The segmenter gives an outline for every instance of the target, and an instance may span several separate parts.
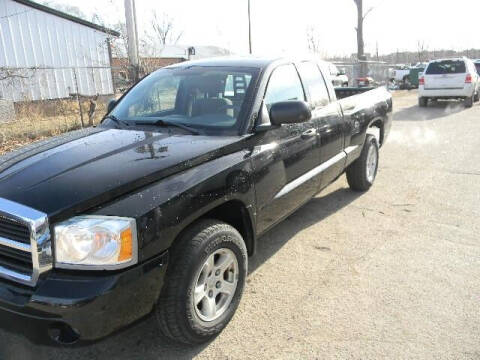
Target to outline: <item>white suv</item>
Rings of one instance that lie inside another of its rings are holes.
[[[474,101],[478,101],[479,97],[479,93],[480,79],[472,60],[465,58],[445,59],[434,60],[429,63],[419,81],[419,89],[418,93],[419,101],[419,106],[427,106],[429,99],[435,100],[438,99],[464,99],[466,108],[473,106]]]

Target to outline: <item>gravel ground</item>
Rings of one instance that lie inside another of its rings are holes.
[[[365,195],[350,192],[344,176],[261,239],[258,254],[250,260],[251,271],[243,300],[233,321],[219,337],[205,346],[189,348],[173,344],[160,336],[154,316],[94,346],[77,349],[57,349],[34,347],[20,339],[0,333],[0,359],[143,359],[175,359],[188,358],[243,359],[266,358],[295,359],[367,359],[372,358],[411,359],[480,359],[480,250],[479,243],[480,223],[480,105],[468,110],[456,102],[440,102],[425,109],[417,108],[416,92],[396,92],[394,122],[389,141],[382,150],[379,170],[375,185]]]

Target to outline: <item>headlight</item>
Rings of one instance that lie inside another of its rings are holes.
[[[55,261],[56,267],[60,268],[102,270],[109,270],[122,268],[138,263],[138,250],[136,224],[135,219],[106,216],[78,216],[56,225],[54,229]]]

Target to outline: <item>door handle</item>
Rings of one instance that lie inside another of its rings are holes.
[[[301,134],[301,138],[303,139],[307,139],[313,137],[317,135],[317,130],[315,129],[309,129]]]

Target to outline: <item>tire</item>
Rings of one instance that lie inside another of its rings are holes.
[[[160,296],[156,312],[161,331],[168,337],[179,342],[192,345],[207,342],[220,333],[227,325],[233,316],[241,299],[246,279],[248,263],[247,252],[243,238],[236,229],[225,223],[214,220],[201,220],[187,229],[179,239],[174,244],[170,252],[171,261],[167,271],[166,282]],[[219,270],[220,263],[228,258],[232,260],[230,268]],[[222,290],[231,289],[231,295],[223,294]],[[218,313],[211,311],[214,307]],[[201,289],[195,293],[195,288]],[[213,259],[210,264],[209,259]],[[197,303],[197,299],[202,299]]]
[[[476,95],[471,95],[473,96],[468,97],[464,100],[464,104],[466,108],[471,108],[473,106],[474,100],[474,96]]]
[[[379,154],[379,147],[376,139],[373,135],[367,134],[364,146],[361,153],[360,157],[347,167],[346,174],[348,183],[351,189],[355,191],[367,191],[372,186],[375,179],[378,168]],[[373,166],[370,161],[375,161]],[[371,156],[375,157],[372,160]]]
[[[478,102],[480,100],[480,96],[478,92],[476,92],[474,96],[474,102]]]
[[[419,107],[426,107],[428,104],[428,98],[422,97],[421,97],[418,99],[419,103]]]
[[[345,82],[341,85],[344,87],[348,87],[349,86],[348,82]]]

